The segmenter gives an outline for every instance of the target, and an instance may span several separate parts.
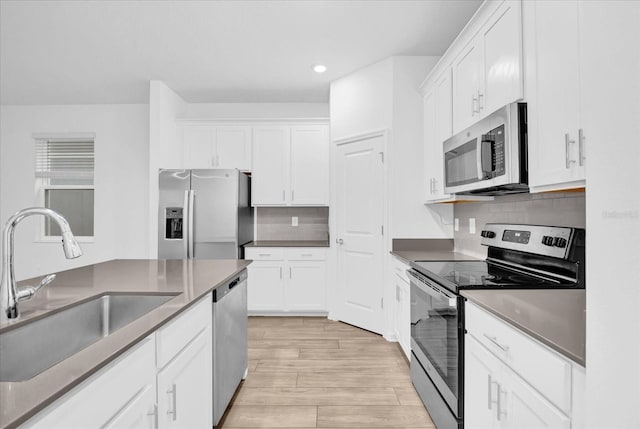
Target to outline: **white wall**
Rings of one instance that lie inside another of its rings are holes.
[[[147,190],[148,206],[147,218],[148,258],[157,258],[158,235],[158,169],[163,168],[176,168],[182,165],[183,152],[180,140],[177,135],[176,118],[181,117],[185,114],[188,104],[162,81],[150,81],[150,90],[149,118],[148,122],[149,130],[148,186]]]
[[[331,136],[332,141],[372,131],[392,128],[393,112],[393,59],[387,59],[355,72],[331,83],[330,90],[330,114]]]
[[[423,204],[427,189],[427,184],[423,152],[423,102],[419,87],[427,74],[435,65],[440,57],[403,57],[393,57],[393,124],[392,137],[393,147],[389,157],[392,162],[389,187],[392,212],[390,227],[394,238],[451,238],[453,233],[451,225],[445,225],[441,220],[441,214],[448,220],[452,217],[453,210],[451,205],[446,205],[435,210],[433,206],[429,207]]]
[[[65,260],[60,244],[35,242],[39,218],[28,218],[19,225],[15,233],[15,262],[17,279],[23,279],[115,258],[143,258],[147,256],[148,233],[145,227],[147,204],[146,198],[148,174],[148,107],[144,105],[76,105],[54,106],[5,106],[0,106],[0,221],[2,226],[13,212],[36,204],[36,187],[34,171],[35,145],[32,133],[43,133],[92,132],[96,134],[95,145],[96,158],[95,171],[95,241],[91,243],[80,243],[85,255],[75,260]]]
[[[423,153],[422,98],[418,88],[440,57],[399,56],[392,57],[357,71],[332,83],[330,103],[331,115],[330,120],[332,141],[380,130],[389,130],[387,154],[387,182],[390,225],[389,245],[391,238],[450,238],[454,236],[451,226],[443,224],[440,213],[449,219],[452,215],[452,207],[440,208],[438,212],[423,204],[426,194],[426,178]]]
[[[586,148],[587,193],[586,197],[587,265],[587,310],[586,366],[587,384],[587,426],[591,428],[640,428],[640,150],[640,2],[587,1],[582,4],[581,24],[591,29],[581,41],[586,48],[582,58],[584,71],[581,76],[585,87],[582,117]]]

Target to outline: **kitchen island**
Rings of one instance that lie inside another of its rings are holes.
[[[106,293],[143,294],[176,294],[170,300],[75,354],[30,379],[19,382],[0,382],[0,428],[11,428],[19,426],[77,386],[84,382],[190,308],[213,290],[231,279],[247,267],[252,262],[245,260],[114,260],[80,268],[59,272],[55,282],[43,289],[34,299],[20,304],[21,316],[19,320],[0,324],[0,334]],[[18,285],[33,284],[33,281],[25,281]]]

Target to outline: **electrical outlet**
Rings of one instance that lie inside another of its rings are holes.
[[[291,221],[291,225],[295,227],[298,226],[298,217],[296,216],[292,216]]]
[[[455,218],[454,221],[454,229],[455,231],[459,231],[459,218]]]
[[[469,233],[471,234],[475,234],[476,232],[476,219],[474,218],[470,218],[469,221]]]

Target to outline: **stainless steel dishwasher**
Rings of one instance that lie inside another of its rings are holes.
[[[247,306],[247,270],[244,270],[224,285],[217,288],[213,291],[213,423],[217,426],[236,390],[241,380],[246,377],[248,365],[248,352],[247,331],[248,327]]]

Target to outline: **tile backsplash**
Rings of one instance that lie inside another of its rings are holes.
[[[455,251],[481,257],[486,257],[486,248],[480,245],[480,232],[486,223],[509,223],[566,226],[585,228],[585,193],[581,192],[571,193],[515,194],[514,195],[498,196],[492,201],[456,204],[454,208],[454,216],[459,222],[459,231],[454,231]],[[475,234],[469,233],[469,222],[470,218],[475,218],[476,226]]]
[[[257,224],[256,241],[287,240],[308,240],[313,241],[328,240],[329,236],[329,207],[258,207],[256,211]],[[292,217],[298,217],[298,226],[292,226]]]

